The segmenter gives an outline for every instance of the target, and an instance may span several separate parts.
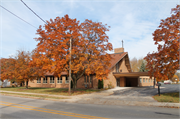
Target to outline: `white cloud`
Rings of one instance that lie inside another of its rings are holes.
[[[59,1],[55,0],[39,0],[35,1],[29,0],[24,0],[25,3],[36,12],[39,16],[45,20],[53,19],[58,16],[63,17],[66,13],[72,18],[76,18],[82,22],[86,19],[90,19],[94,21],[102,22],[103,24],[107,24],[111,27],[109,32],[107,32],[110,39],[109,40],[113,45],[114,48],[121,47],[121,41],[123,38],[124,42],[125,51],[129,52],[130,58],[137,57],[143,57],[149,52],[156,51],[156,47],[152,39],[152,34],[159,24],[160,20],[170,16],[171,8],[175,7],[179,3],[178,0],[169,0],[143,1],[139,0],[135,1],[128,0],[124,1],[115,1],[107,0],[103,1],[99,0],[92,1],[70,0],[66,1],[66,0]],[[38,37],[34,34],[36,33],[36,29],[20,20],[3,9],[1,15],[2,19],[1,24],[2,34],[1,39],[2,47],[2,57],[8,57],[8,54],[15,54],[16,50],[20,48],[27,48],[27,50],[31,50],[35,48],[37,43],[33,38]],[[1,2],[4,7],[11,11],[25,20],[30,23],[37,27],[40,25],[44,25],[44,22],[42,21],[36,16],[25,6],[20,1],[8,0],[2,0]]]

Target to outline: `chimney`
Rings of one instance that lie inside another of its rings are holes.
[[[124,48],[115,48],[114,51],[114,53],[123,53],[124,52]]]

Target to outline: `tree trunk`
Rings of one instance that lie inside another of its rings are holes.
[[[26,81],[26,89],[28,89],[28,81]]]
[[[73,80],[73,91],[77,90],[76,89],[77,80]]]

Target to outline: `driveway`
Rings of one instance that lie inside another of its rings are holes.
[[[78,96],[78,97],[82,97],[80,99],[76,100],[76,102],[81,103],[97,104],[110,105],[121,105],[146,106],[180,106],[176,103],[161,103],[156,101],[152,96],[158,94],[158,90],[156,87],[155,89],[152,87],[116,87],[116,88],[103,91],[94,93],[91,94]],[[161,93],[175,92],[179,92],[179,87],[180,85],[172,84],[170,85],[162,85],[161,88]]]
[[[130,87],[126,88],[125,88],[121,90],[118,90],[118,89],[114,91],[115,92],[111,95],[122,96],[152,96],[158,94],[158,90],[157,88],[147,87],[135,87],[129,88]],[[160,86],[160,91],[161,95],[163,93],[178,92],[179,92],[180,86],[179,84],[162,84],[164,85]]]

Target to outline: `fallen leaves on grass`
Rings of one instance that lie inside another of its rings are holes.
[[[168,102],[175,103],[179,103],[179,92],[176,92],[172,93],[166,93],[159,95],[161,96],[157,95],[153,96],[153,98],[159,102]]]

